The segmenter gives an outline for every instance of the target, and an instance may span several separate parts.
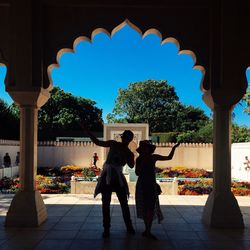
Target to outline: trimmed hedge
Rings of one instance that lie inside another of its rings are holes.
[[[151,139],[153,143],[166,143],[175,142],[177,141],[177,137],[179,133],[177,132],[158,132],[156,133],[152,133],[151,135]]]

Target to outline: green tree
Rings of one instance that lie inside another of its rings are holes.
[[[197,142],[198,138],[197,136],[197,132],[193,131],[189,131],[181,133],[177,136],[177,140],[178,142],[187,143],[192,143]]]
[[[206,143],[212,143],[213,141],[213,126],[212,121],[210,121],[196,132],[194,131],[189,131],[181,133],[177,136],[177,141],[180,142],[185,142]],[[246,142],[250,142],[250,128],[249,128],[245,126],[240,126],[236,124],[232,124],[231,137],[232,143]]]
[[[82,132],[78,122],[83,119],[89,126],[92,131],[102,131],[102,110],[96,107],[95,106],[96,102],[92,100],[81,97],[74,96],[70,93],[66,93],[58,87],[54,87],[51,93],[51,97],[45,105],[40,109],[39,114],[39,130],[41,139],[55,139],[56,136],[81,136],[83,132]]]
[[[59,136],[72,136],[74,137],[83,136],[83,132],[79,125],[80,120],[84,120],[89,126],[92,131],[102,131],[102,110],[94,106],[96,105],[95,101],[81,97],[77,97],[72,95],[71,93],[67,93],[58,87],[54,87],[51,92],[51,96],[47,103],[43,106],[41,108],[38,113],[38,120],[39,140],[53,140]],[[19,118],[19,110],[16,105],[12,105],[12,112]]]
[[[213,123],[211,119],[210,121],[198,130],[197,135],[197,139],[199,139],[195,142],[211,143],[213,143]]]
[[[179,132],[192,131],[197,131],[201,128],[205,126],[206,126],[209,121],[209,119],[205,113],[204,112],[204,111],[199,108],[196,108],[192,106],[188,105],[181,105],[177,114],[176,126],[175,130]]]
[[[179,142],[190,143],[188,142],[195,143],[212,143],[213,141],[213,126],[212,121],[210,121],[203,126],[197,131],[195,131],[193,130],[180,133],[177,137],[177,141]]]
[[[236,124],[233,124],[232,127],[232,141],[233,143],[244,142],[250,142],[250,128],[249,128],[245,126],[240,126]]]
[[[246,103],[246,109],[245,107],[244,112],[250,115],[250,86],[247,90],[247,91],[244,97],[243,96],[243,101],[247,102]]]
[[[107,116],[108,122],[125,122],[144,123],[148,123],[150,128],[151,132],[171,132],[175,131],[177,132],[189,130],[196,130],[207,122],[208,118],[202,110],[181,104],[173,86],[171,86],[164,80],[145,80],[147,81],[130,83],[127,89],[120,89],[119,94],[116,100],[113,112]]]
[[[0,99],[0,139],[11,139],[18,140],[19,138],[19,117],[16,116],[11,108],[4,100]]]

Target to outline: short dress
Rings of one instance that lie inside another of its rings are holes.
[[[137,217],[142,219],[146,218],[149,214],[152,215],[153,220],[158,218],[158,223],[160,223],[163,219],[164,218],[161,211],[159,202],[159,198],[157,192],[156,180],[155,173],[155,162],[150,158],[147,162],[143,163],[139,157],[136,162],[136,164],[143,164],[141,168],[140,174],[137,181],[136,186],[136,192],[135,196],[136,202],[136,207]]]

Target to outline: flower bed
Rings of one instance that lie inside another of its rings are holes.
[[[50,194],[63,193],[69,193],[70,189],[70,185],[63,182],[62,183],[60,177],[58,178],[52,178],[44,176],[38,175],[36,178],[36,189],[42,193]]]
[[[60,168],[61,174],[62,175],[81,175],[83,170],[83,167],[81,167],[73,165],[65,165],[67,166],[63,166]]]
[[[101,173],[100,168],[95,167],[87,168],[83,168],[78,166],[70,165],[63,166],[59,169],[60,168],[39,168],[37,173],[43,173],[43,175],[39,174],[36,177],[36,189],[40,192],[44,194],[51,194],[70,193],[70,184],[71,176],[73,175],[77,177],[92,178],[97,176]],[[16,193],[20,188],[19,178],[12,179],[7,177],[5,177],[0,180],[0,192],[5,193]]]
[[[178,184],[178,194],[181,195],[199,195],[210,194],[212,191],[213,186],[212,179],[202,179],[198,181],[179,181]],[[248,182],[239,182],[233,181],[231,185],[231,189],[232,193],[236,196],[250,196],[250,183]]]
[[[52,176],[60,176],[61,174],[60,168],[58,167],[38,167],[37,170],[37,175]]]
[[[44,172],[48,171],[48,176],[41,175],[37,175],[36,180],[36,184],[37,190],[43,193],[50,194],[65,193],[69,193],[70,189],[70,179],[73,174],[77,177],[77,176],[85,178],[92,178],[101,173],[99,168],[82,168],[75,166],[70,165],[68,166],[63,166],[61,169],[53,170],[50,168],[43,170]],[[182,167],[175,167],[173,168],[157,169],[157,178],[169,178],[173,177],[182,178],[201,178],[198,180],[178,180],[178,195],[202,195],[211,193],[212,189],[212,173],[202,169],[190,169]],[[3,177],[0,181],[0,192],[5,193],[14,193],[18,191],[20,187],[19,178],[12,179],[7,177]],[[250,182],[239,182],[233,181],[231,189],[234,195],[241,196],[250,196]],[[60,173],[60,176],[54,176],[56,172]]]
[[[53,177],[53,178],[40,175],[37,175],[36,180],[36,188],[40,193],[47,194],[70,193],[70,185],[60,181],[60,178]],[[0,189],[2,193],[15,193],[20,189],[20,185],[19,178],[12,179],[5,177],[0,181]]]
[[[99,176],[101,172],[101,169],[97,167],[93,166],[94,167],[82,167],[74,165],[67,165],[63,166],[59,167],[61,168],[42,167],[38,168],[37,173],[39,174],[37,175],[50,176],[59,176],[62,178],[66,177],[68,180],[68,176],[71,177],[72,175],[82,177],[92,177]]]
[[[200,179],[202,180],[194,181],[188,181],[186,180],[182,181],[178,181],[178,194],[181,195],[200,195],[209,194],[212,190],[212,179]]]
[[[157,172],[156,174],[157,178],[171,178],[175,177],[180,178],[201,178],[198,180],[178,180],[178,195],[198,195],[211,194],[213,186],[212,173],[203,169],[193,168],[187,168],[179,166],[177,167],[170,167],[162,169],[157,167]],[[250,182],[241,182],[233,181],[231,186],[231,190],[234,195],[241,196],[250,196]]]
[[[180,166],[176,167],[172,167],[163,168],[157,168],[157,172],[156,176],[159,178],[177,177],[184,178],[212,178],[212,172],[204,170],[205,169],[192,168],[188,168]]]

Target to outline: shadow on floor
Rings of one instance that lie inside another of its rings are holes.
[[[144,229],[144,225],[142,220],[136,218],[135,205],[131,204],[130,207],[131,215],[136,232],[134,236],[128,235],[125,228],[119,204],[114,204],[116,201],[111,205],[111,234],[109,239],[102,239],[102,215],[101,204],[88,197],[77,197],[77,199],[71,197],[74,201],[72,202],[66,198],[54,204],[47,204],[48,218],[43,224],[36,228],[4,228],[5,215],[0,216],[0,249],[81,249],[91,250],[93,249],[138,250],[179,249],[250,249],[250,233],[249,229],[250,221],[250,207],[241,207],[246,226],[245,230],[221,230],[211,229],[205,226],[201,221],[201,217],[203,209],[203,205],[160,205],[165,218],[161,225],[154,222],[152,231],[157,237],[159,241],[148,240],[141,236],[141,233]],[[7,210],[13,196],[5,196],[1,201],[1,211]],[[43,196],[45,203],[50,201],[51,196]]]

